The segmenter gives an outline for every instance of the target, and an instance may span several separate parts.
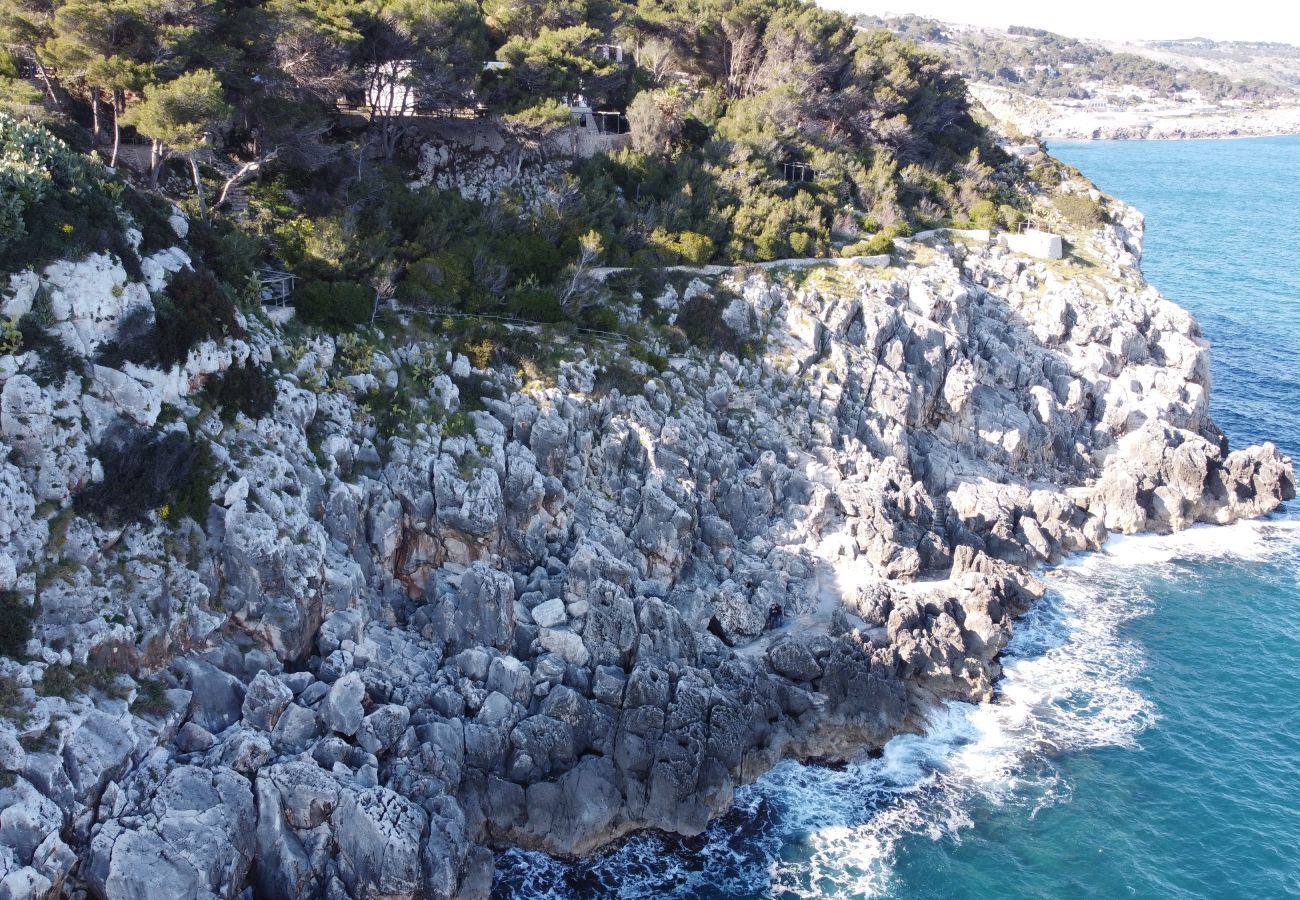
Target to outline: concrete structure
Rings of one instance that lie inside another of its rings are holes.
[[[568,144],[574,157],[588,158],[598,153],[607,152],[626,146],[630,143],[630,128],[626,116],[619,110],[593,110],[581,94],[568,100],[573,126],[559,138]]]
[[[1021,233],[1011,233],[1000,235],[999,240],[1008,249],[1014,252],[1045,259],[1062,259],[1064,255],[1064,241],[1060,236],[1034,228],[1030,228]]]

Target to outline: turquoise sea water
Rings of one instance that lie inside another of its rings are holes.
[[[880,757],[835,770],[786,763],[738,795],[735,809],[697,840],[679,841],[643,835],[598,858],[571,866],[529,853],[502,856],[500,896],[747,898],[751,897],[1026,898],[1300,898],[1300,520],[1285,512],[1268,520],[1162,538],[1128,538],[1061,568],[1048,598],[1017,625],[997,704],[938,709],[924,734],[894,739]],[[1300,452],[1300,232],[1292,222],[1300,206],[1300,137],[1230,141],[1064,144],[1051,149],[1149,217],[1144,271],[1157,288],[1196,314],[1213,345],[1214,415],[1235,446],[1271,438],[1292,456]]]

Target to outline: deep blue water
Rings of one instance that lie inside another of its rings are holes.
[[[925,734],[894,739],[881,757],[836,770],[785,764],[738,795],[736,808],[696,841],[639,836],[602,857],[572,866],[527,853],[501,858],[502,896],[755,898],[759,897],[1020,898],[1300,898],[1300,519],[1284,513],[1265,522],[1122,540],[1059,569],[1048,598],[1017,625],[998,704],[979,707],[956,705],[936,712]],[[1195,313],[1214,348],[1212,410],[1235,446],[1271,438],[1293,456],[1300,450],[1300,234],[1300,138],[1227,141],[1061,144],[1052,151],[1148,214],[1145,272],[1157,288]]]

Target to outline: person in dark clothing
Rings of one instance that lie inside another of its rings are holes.
[[[766,626],[768,630],[779,628],[784,624],[784,616],[782,606],[774,602],[769,608]]]

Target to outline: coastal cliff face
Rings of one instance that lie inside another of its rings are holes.
[[[1295,494],[1291,462],[1269,445],[1230,452],[1208,414],[1208,348],[1192,318],[1142,281],[1140,216],[1110,200],[1110,224],[1075,236],[1066,261],[1040,261],[946,234],[900,244],[891,262],[679,273],[652,296],[606,285],[627,317],[649,308],[671,317],[704,304],[735,353],[691,350],[659,364],[623,342],[506,326],[503,336],[553,349],[554,367],[541,373],[459,350],[432,328],[372,341],[306,337],[250,317],[240,338],[202,344],[171,370],[86,363],[188,260],[180,248],[149,256],[137,281],[101,255],[14,278],[2,311],[12,319],[39,304],[78,363],[54,372],[37,351],[0,356],[0,588],[32,606],[27,661],[0,660],[6,715],[0,719],[0,895],[130,897],[313,897],[483,897],[492,885],[492,848],[517,845],[581,855],[639,827],[693,834],[729,805],[733,790],[787,756],[843,759],[882,745],[939,699],[989,700],[1014,618],[1042,594],[1033,565],[1100,546],[1108,532],[1164,531],[1264,514]],[[123,456],[165,464],[178,441],[202,442],[209,457],[198,522],[161,510],[110,525],[73,501],[129,471]],[[222,417],[204,401],[204,386],[251,362],[275,372],[275,399],[265,414]],[[107,672],[93,684],[69,673]],[[786,623],[768,628],[774,604]]]

